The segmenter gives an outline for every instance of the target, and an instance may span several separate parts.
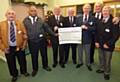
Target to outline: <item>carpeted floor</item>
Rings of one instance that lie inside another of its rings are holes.
[[[98,74],[95,72],[98,66],[98,58],[97,49],[95,52],[95,62],[92,66],[93,70],[92,72],[88,71],[87,67],[84,64],[81,68],[77,69],[76,68],[75,69],[76,65],[72,64],[71,55],[70,55],[68,64],[67,64],[65,69],[64,67],[64,69],[59,66],[55,67],[57,68],[52,68],[52,52],[51,48],[48,49],[49,65],[52,69],[52,71],[50,72],[48,72],[42,69],[41,62],[41,58],[39,54],[39,69],[38,74],[34,77],[31,76],[26,78],[26,77],[19,75],[18,81],[16,82],[120,82],[120,52],[115,52],[113,53],[112,66],[111,79],[108,81],[104,80],[103,75],[104,74]],[[7,64],[5,63],[1,60],[0,61],[0,82],[10,82],[11,80],[11,78],[8,71]],[[30,74],[32,70],[31,61],[31,56],[29,55],[27,55],[27,61],[28,71]]]

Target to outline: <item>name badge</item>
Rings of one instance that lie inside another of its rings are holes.
[[[63,26],[63,23],[60,23],[60,26]]]
[[[110,29],[105,29],[106,32],[110,32]]]
[[[73,24],[74,28],[76,25],[77,24]]]
[[[39,37],[43,37],[43,34],[40,34]]]
[[[91,22],[89,22],[90,25],[94,25],[93,24],[92,20]]]
[[[21,34],[22,32],[23,31],[18,31],[18,34]]]

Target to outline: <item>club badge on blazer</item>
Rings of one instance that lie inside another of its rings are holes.
[[[105,32],[110,32],[110,29],[105,29]]]
[[[76,25],[77,24],[73,24],[74,28]]]

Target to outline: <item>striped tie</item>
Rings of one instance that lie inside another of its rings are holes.
[[[15,40],[15,30],[13,22],[10,22],[10,40],[11,42],[15,42],[16,38]]]

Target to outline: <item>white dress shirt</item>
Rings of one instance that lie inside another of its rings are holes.
[[[10,39],[10,23],[12,22],[14,26],[15,36],[15,38],[16,38],[17,30],[16,29],[16,25],[14,21],[8,21],[8,41],[9,39],[8,43],[9,41],[9,46],[16,46],[16,39],[14,43],[13,41],[12,43],[12,41]]]
[[[96,13],[95,16],[95,18],[101,19],[102,15],[101,13]],[[100,17],[97,17],[98,16]]]
[[[33,24],[35,20],[36,23],[38,17],[36,16],[34,21],[32,16],[29,16],[29,20],[30,19],[32,24]]]
[[[85,14],[83,14],[83,23],[85,21],[85,17],[87,17],[87,21],[88,21],[89,15],[85,16]]]
[[[55,18],[58,22],[60,19],[60,15],[55,15]]]

